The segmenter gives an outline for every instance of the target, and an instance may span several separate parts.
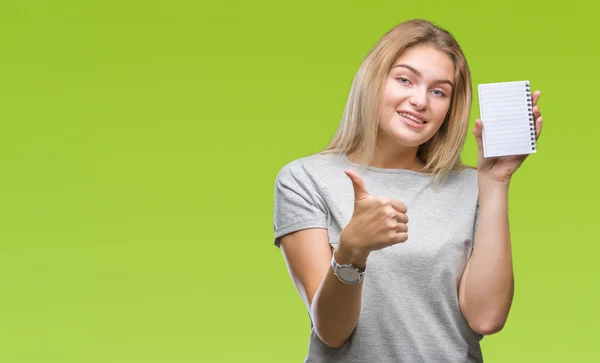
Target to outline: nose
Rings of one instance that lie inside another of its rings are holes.
[[[411,104],[415,109],[419,110],[423,110],[426,108],[427,104],[427,95],[425,91],[417,89],[415,89],[409,100]]]

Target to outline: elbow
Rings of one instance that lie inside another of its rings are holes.
[[[332,326],[326,323],[321,322],[316,318],[313,322],[313,326],[314,332],[321,341],[326,345],[331,348],[341,348],[352,334],[353,330],[348,334],[344,334],[342,333],[344,329],[339,326]]]
[[[504,320],[495,320],[489,319],[489,320],[473,323],[470,322],[469,324],[472,330],[481,335],[491,335],[500,332],[504,328],[505,322]]]
[[[315,333],[324,344],[331,348],[336,348],[334,349],[340,348],[344,345],[348,337],[342,337],[334,331],[330,332],[323,331],[323,329],[318,329],[315,325]]]
[[[465,304],[461,302],[460,306],[464,316],[471,330],[483,336],[495,334],[501,331],[505,326],[508,316],[508,311],[502,312],[497,310],[493,311],[489,310],[485,311],[473,311],[465,308]]]
[[[331,348],[337,349],[342,347],[344,345],[345,341],[339,340],[326,340],[322,338],[321,337],[321,341],[326,345]]]
[[[311,319],[312,321],[314,334],[318,337],[320,341],[330,348],[337,349],[342,347],[353,333],[354,329],[348,334],[343,334],[346,330],[344,326],[341,326],[325,319],[320,318],[317,313],[315,305],[312,305],[311,312]]]

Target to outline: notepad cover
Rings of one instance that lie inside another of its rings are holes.
[[[484,158],[514,155],[520,155],[536,153],[535,129],[531,94],[529,81],[516,81],[514,82],[507,82],[480,84],[478,86],[480,114],[480,118],[483,123],[483,131],[482,135]]]

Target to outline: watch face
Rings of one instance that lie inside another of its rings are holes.
[[[356,282],[359,280],[360,276],[357,270],[353,268],[349,267],[340,267],[338,270],[338,274],[341,279],[348,282]]]

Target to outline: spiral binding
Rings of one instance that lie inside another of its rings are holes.
[[[532,150],[535,151],[535,133],[533,121],[532,98],[531,99],[530,88],[529,83],[526,83],[526,89],[528,100],[527,106],[528,106],[530,126],[530,131]]]

